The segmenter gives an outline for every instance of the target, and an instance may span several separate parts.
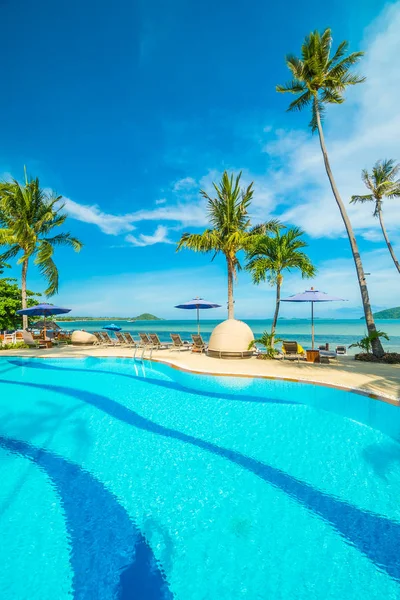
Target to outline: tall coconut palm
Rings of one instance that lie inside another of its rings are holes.
[[[273,236],[259,236],[247,254],[248,261],[246,268],[252,275],[253,283],[258,284],[267,280],[271,285],[276,286],[276,298],[275,311],[271,328],[271,346],[274,346],[274,339],[280,306],[281,290],[285,271],[300,271],[302,278],[310,278],[315,275],[316,269],[309,258],[302,250],[308,246],[302,238],[304,232],[296,227],[286,229],[278,228]]]
[[[313,132],[317,130],[327,175],[347,232],[356,268],[367,327],[370,334],[376,330],[373,316],[363,267],[354,232],[345,207],[338,190],[330,165],[322,127],[325,105],[330,104],[340,104],[344,102],[343,94],[348,86],[364,82],[365,78],[350,73],[350,69],[363,57],[363,52],[355,52],[347,55],[348,42],[344,41],[340,43],[335,53],[331,57],[332,38],[330,29],[326,29],[321,35],[317,30],[306,37],[301,49],[301,59],[289,54],[286,58],[286,63],[292,75],[292,80],[285,85],[275,87],[278,92],[295,94],[297,98],[287,107],[289,111],[300,111],[307,107],[311,107],[312,118],[310,124]],[[373,343],[374,356],[381,357],[384,353],[380,340],[376,338]]]
[[[225,256],[227,266],[228,284],[228,319],[234,319],[233,283],[237,273],[241,266],[237,255],[239,251],[248,249],[252,240],[257,236],[270,230],[274,227],[278,227],[278,223],[274,221],[252,228],[249,216],[249,208],[253,194],[253,183],[243,190],[240,186],[241,172],[235,179],[225,171],[219,184],[213,183],[216,194],[215,198],[210,197],[205,191],[201,190],[201,194],[207,201],[208,218],[212,228],[207,229],[202,233],[184,233],[177,246],[177,251],[185,248],[198,252],[206,253],[214,252],[213,258],[220,253]]]
[[[71,246],[76,252],[82,248],[82,243],[69,233],[62,233],[51,235],[53,229],[62,226],[67,218],[66,214],[62,212],[63,206],[60,202],[60,198],[40,188],[39,179],[28,179],[25,173],[25,185],[21,185],[18,181],[13,180],[0,186],[0,245],[9,247],[0,257],[0,262],[9,260],[21,254],[17,264],[22,264],[22,276],[21,280],[22,298],[22,308],[27,308],[27,277],[29,262],[33,256],[36,265],[47,281],[48,286],[45,292],[48,297],[58,292],[59,281],[58,269],[53,259],[54,247],[62,245]],[[25,329],[29,323],[25,316],[22,324]]]
[[[400,181],[397,177],[400,171],[400,163],[396,165],[394,159],[380,160],[376,162],[372,169],[371,175],[365,168],[361,176],[364,183],[371,193],[366,195],[353,195],[350,202],[357,203],[374,202],[374,209],[373,216],[379,218],[380,224],[385,241],[394,263],[400,274],[400,265],[398,261],[388,237],[383,218],[382,210],[383,198],[400,198]]]

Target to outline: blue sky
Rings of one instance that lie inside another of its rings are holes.
[[[70,230],[86,244],[80,255],[59,249],[57,259],[61,275],[60,293],[53,301],[72,307],[75,314],[108,315],[133,315],[146,310],[165,317],[192,316],[173,310],[173,305],[199,295],[224,305],[211,316],[224,317],[226,297],[225,267],[222,259],[210,264],[209,256],[175,252],[175,244],[183,231],[201,231],[205,224],[205,208],[198,192],[201,186],[208,190],[224,169],[243,172],[244,182],[255,181],[253,222],[278,216],[289,224],[300,225],[307,233],[310,255],[320,269],[312,285],[348,299],[345,308],[332,305],[321,308],[320,315],[361,316],[360,302],[348,245],[323,169],[316,137],[307,129],[308,115],[286,114],[288,99],[275,93],[275,85],[288,79],[283,57],[289,52],[298,52],[302,39],[310,30],[330,25],[336,42],[349,38],[352,50],[363,48],[367,53],[359,69],[368,76],[367,83],[350,92],[346,105],[329,110],[326,122],[327,141],[337,179],[345,202],[351,194],[363,191],[359,172],[384,156],[400,159],[398,148],[400,125],[397,104],[400,90],[394,57],[400,53],[400,3],[383,4],[377,0],[298,3],[235,2],[141,1],[52,1],[4,0],[0,4],[3,27],[3,93],[0,97],[1,139],[0,170],[21,179],[24,165],[46,186],[65,196]],[[368,206],[350,209],[369,276],[372,302],[376,308],[399,305],[400,284]],[[243,318],[272,317],[274,291],[267,285],[254,288],[246,274],[240,274],[236,291],[236,315]],[[400,209],[395,202],[385,205],[388,228],[396,248],[400,219]],[[309,285],[294,274],[285,279],[284,295],[300,291]],[[45,287],[38,273],[31,269],[29,287],[40,291]],[[302,316],[303,307],[284,306],[285,316]]]

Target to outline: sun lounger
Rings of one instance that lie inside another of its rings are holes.
[[[149,337],[152,343],[155,350],[165,349],[169,348],[171,344],[169,343],[162,343],[159,338],[160,337],[156,334],[149,334]]]
[[[114,346],[116,345],[120,343],[115,340],[113,340],[107,332],[101,332],[101,337],[102,335],[105,344]]]
[[[153,345],[153,343],[149,337],[146,333],[139,333],[140,340],[139,345],[139,346],[144,347],[152,347]]]
[[[319,355],[320,353],[320,363],[330,364],[331,359],[336,361],[337,363],[337,356],[336,352],[332,351],[320,350]]]
[[[188,350],[192,348],[192,344],[189,343],[182,340],[180,335],[178,334],[170,334],[171,340],[172,338],[172,343],[170,346],[170,350],[176,350],[181,351],[182,349],[186,349]]]
[[[206,352],[208,347],[204,342],[201,336],[202,335],[195,334],[197,335],[192,335],[193,345],[191,351],[194,352],[198,352],[203,353],[201,352]]]
[[[336,354],[339,355],[347,355],[347,350],[346,346],[340,345],[336,347]]]
[[[152,341],[147,334],[143,333],[139,333],[139,338],[140,338],[139,342],[135,347],[134,357],[136,357],[136,354],[138,349],[142,349],[142,353],[141,356],[143,359],[146,349],[150,349],[150,358],[151,358],[153,350],[154,345]]]
[[[321,351],[328,351],[330,350],[329,345],[329,343],[326,343],[322,345],[317,346],[319,347],[317,348]]]
[[[94,337],[95,335],[96,341],[93,345],[101,345],[105,344],[105,342],[103,338],[101,333],[99,332],[93,332]]]
[[[282,346],[283,358],[289,360],[296,360],[299,362],[300,359],[303,360],[305,359],[305,355],[304,351],[305,350],[301,351],[299,345],[296,341],[283,341]]]
[[[47,348],[49,344],[45,342],[47,341],[41,340],[35,340],[30,332],[28,332],[24,330],[22,333],[23,342],[30,347],[39,348]]]
[[[124,335],[120,332],[115,332],[117,339],[119,343],[119,345],[124,346],[128,346],[129,344],[126,339]]]
[[[137,343],[129,332],[124,332],[124,336],[128,346],[131,347],[136,347],[137,345]]]

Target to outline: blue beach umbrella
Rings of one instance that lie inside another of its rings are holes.
[[[44,336],[46,336],[46,317],[56,315],[69,313],[72,310],[66,308],[58,307],[54,305],[46,303],[42,303],[32,307],[16,311],[17,314],[31,316],[44,316]]]
[[[209,302],[201,298],[197,297],[183,304],[177,305],[174,307],[176,308],[188,310],[197,310],[197,324],[198,334],[200,334],[200,329],[199,310],[206,309],[217,308],[221,306],[215,303]]]
[[[311,311],[312,333],[312,348],[314,351],[314,303],[319,302],[344,301],[344,299],[333,296],[330,296],[324,292],[319,291],[312,288],[310,289],[298,294],[293,295],[286,299],[280,300],[283,302],[311,302]]]
[[[111,331],[121,331],[122,328],[114,324],[109,324],[111,325],[104,326],[103,329]]]

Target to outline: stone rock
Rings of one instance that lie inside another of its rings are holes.
[[[96,337],[92,334],[88,332],[80,330],[75,330],[71,335],[71,341],[72,345],[91,345],[95,343],[96,341]]]
[[[250,358],[253,354],[253,350],[248,350],[249,345],[254,338],[251,328],[245,323],[241,321],[233,319],[228,319],[218,325],[213,331],[210,338],[208,350],[208,355],[213,357],[226,358]]]

